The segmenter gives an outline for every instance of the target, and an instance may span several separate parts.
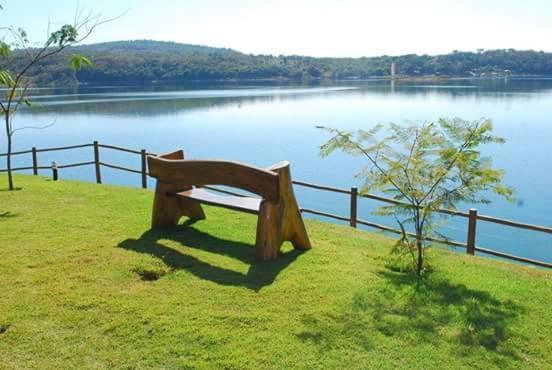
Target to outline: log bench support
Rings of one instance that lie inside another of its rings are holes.
[[[289,240],[296,249],[310,249],[311,245],[293,190],[289,162],[282,162],[266,169],[262,169],[235,162],[222,161],[184,160],[183,150],[159,156],[148,156],[149,174],[157,179],[152,218],[152,228],[159,228],[175,226],[183,215],[193,220],[202,220],[206,218],[201,203],[258,215],[255,255],[258,260],[272,260],[278,257],[282,243]],[[234,187],[257,194],[260,198],[216,195],[201,189],[205,185],[221,185]]]

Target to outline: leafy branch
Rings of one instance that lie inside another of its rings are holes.
[[[365,179],[361,193],[374,189],[388,194],[401,203],[380,207],[376,212],[381,215],[392,215],[399,224],[403,235],[397,246],[417,250],[417,254],[412,263],[413,268],[419,275],[423,270],[423,254],[427,238],[439,233],[435,230],[434,211],[444,206],[455,209],[460,202],[479,203],[489,203],[484,194],[493,192],[509,200],[512,200],[512,189],[501,184],[503,171],[491,168],[490,158],[481,157],[479,147],[484,144],[493,143],[504,143],[503,139],[492,135],[492,122],[488,120],[467,121],[457,118],[453,119],[440,119],[437,123],[429,122],[404,126],[389,124],[382,138],[382,125],[377,125],[370,130],[353,132],[321,127],[333,135],[320,149],[320,155],[326,156],[337,150],[354,155],[362,155],[368,159],[370,171],[360,171],[357,176]],[[410,224],[414,230],[414,240],[409,239],[405,224]],[[404,220],[399,220],[398,216],[404,216]]]
[[[0,61],[4,65],[9,64],[12,48],[24,53],[28,60],[24,62],[19,70],[11,71],[5,67],[0,69],[0,87],[7,88],[3,101],[0,99],[0,108],[4,117],[4,123],[7,142],[7,164],[9,189],[14,190],[11,167],[11,157],[13,142],[13,136],[16,132],[26,129],[44,129],[53,125],[53,123],[45,126],[26,126],[19,128],[13,128],[13,118],[22,105],[32,106],[27,94],[31,83],[24,78],[32,68],[48,58],[61,53],[68,48],[85,40],[94,32],[97,27],[121,17],[122,15],[109,19],[104,19],[101,14],[95,14],[91,11],[85,14],[83,8],[77,8],[73,24],[65,24],[55,31],[50,33],[42,46],[38,48],[30,48],[28,36],[24,29],[11,26],[0,28],[6,34],[0,41]],[[70,58],[70,63],[75,70],[92,64],[91,60],[79,54],[73,54]],[[12,40],[11,44],[5,41],[8,36]]]

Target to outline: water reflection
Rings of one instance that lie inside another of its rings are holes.
[[[34,90],[32,98],[36,105],[31,109],[21,110],[23,114],[43,114],[47,113],[66,114],[84,113],[89,114],[124,116],[149,116],[177,114],[183,111],[207,109],[218,107],[234,106],[240,107],[244,104],[271,104],[276,102],[310,100],[322,97],[335,97],[344,98],[351,97],[367,99],[371,97],[391,96],[407,99],[415,98],[470,99],[477,101],[505,101],[542,98],[552,93],[552,79],[515,79],[467,80],[444,81],[346,81],[306,85],[285,85],[281,86],[263,85],[253,88],[249,85],[204,85],[164,86],[152,85],[137,87],[133,86],[113,87],[106,86],[65,89]]]
[[[549,121],[552,111],[552,79],[518,79],[466,80],[448,81],[362,81],[312,82],[306,86],[282,82],[205,84],[178,86],[161,85],[112,87],[108,86],[33,90],[35,105],[32,109],[20,111],[15,125],[37,126],[56,121],[56,125],[48,130],[18,132],[15,150],[86,143],[96,141],[159,153],[182,147],[194,158],[226,158],[264,166],[286,159],[291,161],[296,179],[342,187],[359,185],[353,175],[362,165],[360,159],[337,155],[323,160],[318,155],[318,148],[328,137],[316,127],[320,125],[349,129],[368,128],[375,123],[393,121],[399,123],[411,120],[433,120],[443,116],[470,119],[488,117],[494,120],[496,133],[508,139],[505,145],[485,148],[485,153],[492,156],[496,167],[506,169],[506,183],[516,188],[516,197],[522,201],[523,207],[501,201],[477,208],[483,213],[535,224],[551,225],[552,197],[548,194],[552,184],[552,164],[549,147],[552,139],[552,126]],[[532,258],[552,261],[552,237],[519,232],[482,223],[478,233],[478,241],[481,245]],[[297,193],[302,206],[344,215],[348,214],[348,200],[323,193],[298,189]],[[40,153],[40,164],[77,162],[92,160],[90,149],[78,152],[56,153]],[[137,176],[106,170],[105,182],[135,186],[140,184]],[[139,158],[119,155],[105,150],[102,160],[132,168],[139,166]],[[64,170],[61,177],[92,180],[93,174],[89,168]],[[465,225],[452,222],[446,227],[447,235],[461,241],[465,239]],[[376,220],[370,213],[373,205],[359,205],[362,218]],[[18,164],[28,165],[29,156],[16,159]],[[0,152],[5,144],[0,137]],[[380,220],[391,225],[394,220]]]

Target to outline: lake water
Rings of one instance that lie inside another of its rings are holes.
[[[20,112],[16,119],[16,126],[37,126],[56,123],[46,130],[26,130],[16,133],[15,150],[87,143],[97,140],[103,143],[160,153],[183,148],[189,158],[216,158],[234,160],[265,166],[284,160],[290,160],[294,179],[347,188],[360,185],[353,175],[363,165],[360,159],[337,154],[325,159],[319,157],[317,148],[329,138],[326,133],[314,127],[320,125],[346,129],[368,128],[377,123],[435,120],[441,117],[459,117],[471,120],[487,117],[494,121],[496,134],[507,139],[506,144],[485,147],[484,152],[492,156],[495,167],[506,169],[505,182],[516,189],[516,203],[497,200],[491,205],[477,205],[479,213],[552,227],[552,147],[552,79],[500,79],[435,82],[392,82],[387,81],[347,82],[313,85],[240,84],[173,86],[82,87],[77,89],[35,89],[34,108]],[[531,258],[552,262],[552,236],[479,222],[477,243],[481,246]],[[297,187],[296,191],[302,207],[335,213],[348,216],[348,196]],[[39,165],[47,165],[55,159],[59,164],[92,160],[92,148],[65,152],[40,153]],[[103,168],[103,182],[133,186],[140,186],[140,176]],[[102,161],[137,168],[140,164],[139,157],[104,149],[102,153]],[[445,234],[456,240],[466,241],[466,220],[451,219],[443,228]],[[359,205],[359,217],[395,226],[394,221],[373,216],[371,212],[379,203],[363,199]],[[60,170],[60,177],[94,181],[93,167]],[[29,155],[16,158],[16,164],[28,166],[31,159]],[[0,152],[6,151],[3,140]],[[466,211],[471,205],[462,205]]]

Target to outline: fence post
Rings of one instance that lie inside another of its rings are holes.
[[[53,181],[58,181],[58,167],[56,162],[54,160],[52,163],[52,175]]]
[[[100,164],[99,151],[99,146],[98,141],[94,141],[93,143],[94,149],[94,159],[96,178],[96,182],[100,185],[102,181],[101,178]]]
[[[475,251],[476,231],[477,217],[477,210],[473,208],[469,210],[468,228],[467,241],[467,253],[471,255],[474,255]]]
[[[32,147],[32,153],[33,171],[33,175],[38,175],[38,169],[37,152],[36,147]]]
[[[141,151],[141,172],[142,184],[142,188],[147,189],[147,177],[146,158],[146,151],[147,150],[143,149]]]
[[[357,226],[357,209],[358,189],[355,187],[351,187],[350,211],[350,226],[356,228]]]

